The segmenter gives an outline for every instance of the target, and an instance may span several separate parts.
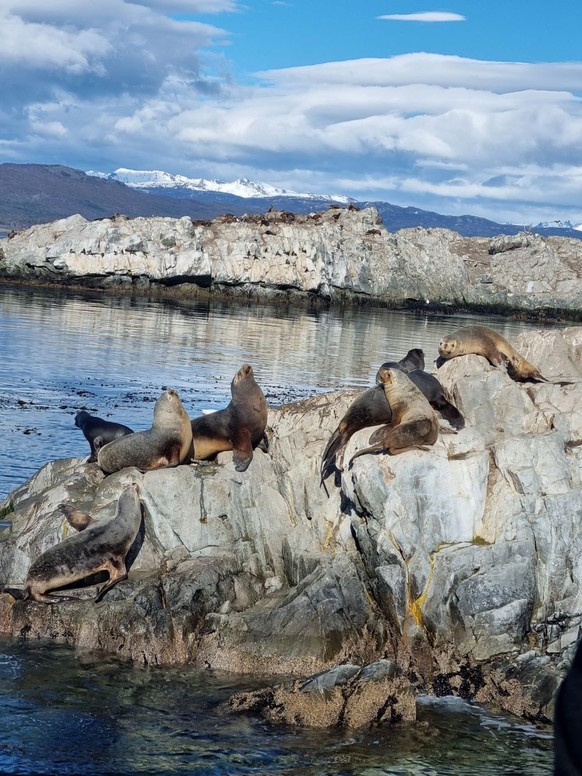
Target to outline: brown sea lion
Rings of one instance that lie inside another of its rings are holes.
[[[50,603],[79,600],[75,597],[64,595],[49,595],[48,591],[71,585],[104,570],[109,573],[109,580],[100,590],[95,600],[100,601],[108,590],[128,576],[125,559],[138,534],[142,519],[138,485],[134,483],[124,489],[119,498],[115,515],[109,519],[93,521],[91,517],[63,504],[59,506],[71,524],[79,533],[70,536],[42,553],[30,566],[24,590],[4,589],[18,599],[31,598],[37,602]]]
[[[424,351],[414,348],[400,362],[385,362],[380,368],[376,376],[377,385],[358,396],[350,406],[326,445],[322,458],[321,471],[321,485],[336,468],[336,456],[355,432],[365,427],[390,423],[392,419],[392,414],[380,376],[381,369],[394,368],[406,372],[411,380],[422,392],[432,407],[457,430],[464,428],[465,424],[464,417],[449,399],[439,381],[433,376],[419,368],[407,371],[401,368],[404,361],[407,366],[419,363]],[[338,465],[341,469],[342,462]]]
[[[421,369],[417,369],[407,372],[407,373],[412,382],[420,389],[429,403],[443,418],[449,422],[454,429],[461,430],[465,425],[464,417],[448,397],[446,392],[437,378]],[[379,370],[375,380],[381,384],[379,376],[381,370]]]
[[[101,447],[98,452],[98,465],[107,473],[112,473],[126,467],[133,466],[143,471],[176,466],[188,459],[192,441],[192,431],[189,417],[176,391],[168,388],[158,399],[154,408],[153,421],[151,429],[121,437]]]
[[[438,420],[434,411],[420,389],[416,387],[408,375],[399,369],[380,369],[380,379],[392,412],[392,419],[390,423],[376,430],[370,437],[371,446],[361,450],[354,454],[348,464],[350,468],[354,459],[368,453],[385,451],[393,455],[426,445],[432,445],[437,441],[439,432]]]
[[[75,425],[81,429],[90,446],[91,452],[87,462],[96,462],[98,450],[106,444],[125,435],[132,434],[133,430],[125,425],[105,420],[99,417],[90,415],[87,411],[79,411],[75,417]]]
[[[336,456],[345,446],[354,433],[363,428],[391,422],[392,418],[392,412],[382,385],[376,385],[359,395],[350,406],[336,429],[330,437],[322,456],[320,485],[324,483],[327,478],[336,468]],[[343,462],[339,462],[340,469]]]
[[[235,375],[231,383],[231,400],[227,407],[216,412],[196,418],[191,421],[192,439],[191,457],[195,460],[205,460],[222,451],[233,450],[233,459],[237,472],[246,471],[253,457],[253,449],[261,443],[266,447],[268,444],[265,433],[267,421],[267,403],[262,390],[255,380],[252,365],[244,364]]]
[[[559,382],[546,379],[537,368],[517,353],[511,344],[501,335],[492,329],[484,326],[470,326],[463,327],[441,339],[439,345],[439,357],[435,363],[438,369],[446,360],[464,355],[473,354],[485,357],[492,365],[506,370],[510,377],[516,381],[525,382]]]
[[[554,776],[581,776],[582,770],[582,640],[578,645],[572,662],[566,675],[561,684],[555,701],[554,720]]]

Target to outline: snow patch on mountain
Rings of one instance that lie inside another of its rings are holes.
[[[208,179],[194,179],[157,170],[133,170],[125,168],[119,168],[113,172],[107,173],[90,170],[85,174],[97,177],[117,181],[136,189],[169,188],[223,193],[245,198],[278,197],[296,197],[348,204],[351,198],[342,196],[301,193],[275,187],[269,184],[257,183],[245,178],[240,178],[230,182]]]

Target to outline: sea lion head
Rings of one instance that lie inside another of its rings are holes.
[[[393,384],[397,377],[399,370],[385,367],[381,367],[378,373],[377,378],[380,383],[389,385]]]
[[[438,350],[441,357],[446,359],[451,358],[459,354],[459,344],[457,339],[453,336],[445,336],[440,340]]]
[[[232,382],[233,386],[237,384],[241,381],[247,379],[254,379],[253,367],[249,364],[244,364],[238,371],[235,375]]]
[[[85,420],[90,417],[89,413],[85,411],[79,411],[75,416],[74,422],[77,427],[81,428]]]
[[[140,488],[138,482],[133,482],[124,489],[121,494],[118,501],[118,512],[120,512],[124,509],[135,509],[139,505],[140,497],[139,499]]]
[[[156,402],[154,409],[154,426],[163,426],[167,424],[175,425],[176,417],[185,414],[185,410],[178,394],[174,389],[169,388],[165,390]]]

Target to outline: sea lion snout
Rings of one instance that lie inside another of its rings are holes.
[[[248,364],[243,364],[236,374],[234,378],[234,383],[236,384],[242,380],[250,377],[254,377],[252,365]]]

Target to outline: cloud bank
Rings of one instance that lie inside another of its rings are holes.
[[[235,82],[228,58],[228,32],[220,27],[185,19],[184,14],[243,11],[234,0],[105,0],[92,4],[69,0],[0,0],[0,75],[4,86],[0,114],[0,161],[64,163],[83,169],[155,168],[196,177],[247,177],[290,189],[347,195],[362,199],[379,199],[451,213],[471,213],[503,221],[533,223],[541,219],[560,218],[582,222],[580,148],[582,144],[582,62],[534,63],[495,62],[423,53],[328,63],[261,72],[248,85]]]

